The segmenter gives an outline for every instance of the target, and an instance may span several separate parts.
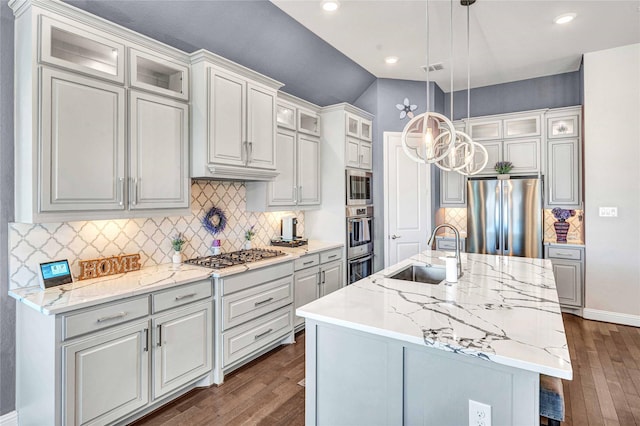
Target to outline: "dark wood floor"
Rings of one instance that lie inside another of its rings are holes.
[[[277,349],[226,377],[224,385],[194,391],[140,420],[134,425],[190,425],[304,425],[304,388],[297,383],[304,378],[304,334],[299,334],[296,344]],[[574,381],[564,381],[565,402],[567,415],[564,424],[568,426],[607,425],[640,426],[640,328],[630,327],[585,320],[576,316],[564,314],[564,321],[574,373]]]

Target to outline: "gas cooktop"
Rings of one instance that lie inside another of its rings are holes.
[[[199,257],[184,261],[187,263],[214,269],[220,269],[228,267],[253,262],[285,255],[285,253],[279,250],[263,249],[251,249],[247,250],[243,250],[216,255]]]

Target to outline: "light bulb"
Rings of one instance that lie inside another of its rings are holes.
[[[433,142],[434,144],[433,130],[429,127],[428,127],[425,134],[424,135],[425,155],[425,159],[430,159],[433,155]]]
[[[331,1],[327,0],[322,2],[322,9],[328,12],[332,12],[336,11],[339,7],[339,2],[337,1]]]

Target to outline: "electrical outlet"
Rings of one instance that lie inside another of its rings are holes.
[[[489,405],[472,400],[469,400],[469,426],[491,426],[491,406]]]
[[[599,207],[599,216],[602,217],[617,217],[618,215],[617,211],[617,207]]]

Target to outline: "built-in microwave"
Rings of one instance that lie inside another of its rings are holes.
[[[346,205],[372,205],[372,173],[358,170],[348,169],[346,171]]]

